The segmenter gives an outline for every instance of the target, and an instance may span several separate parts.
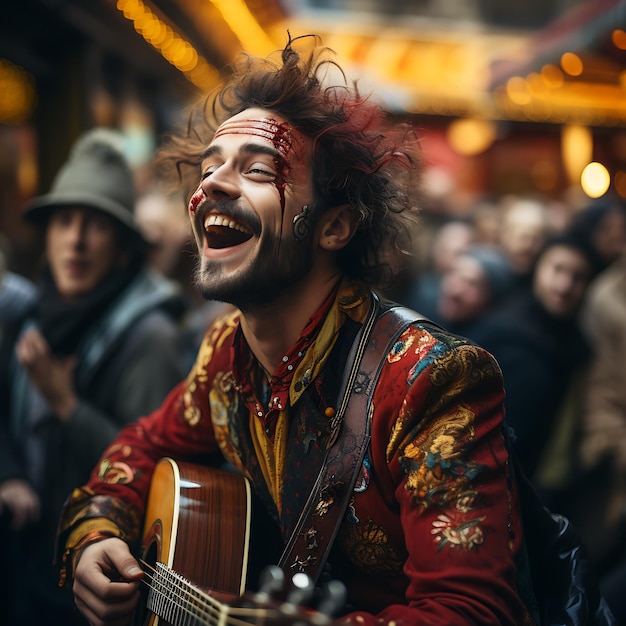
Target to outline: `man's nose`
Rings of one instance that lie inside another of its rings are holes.
[[[212,198],[217,200],[226,198],[231,199],[238,198],[241,192],[236,174],[230,167],[223,165],[202,180],[201,187],[207,198]]]

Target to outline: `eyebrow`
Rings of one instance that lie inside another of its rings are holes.
[[[248,142],[240,146],[239,151],[238,149],[239,154],[249,153],[254,154],[265,154],[277,159],[283,159],[282,153],[276,149],[268,145],[261,144],[252,142]],[[203,153],[202,158],[205,159],[215,154],[222,154],[223,150],[221,146],[213,144],[206,149]]]

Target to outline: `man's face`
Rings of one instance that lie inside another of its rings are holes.
[[[56,208],[50,217],[46,231],[46,253],[51,272],[59,293],[64,299],[71,300],[93,290],[118,262],[118,232],[111,218],[99,211],[93,209],[76,207]]]
[[[189,204],[190,217],[199,253],[199,266],[196,276],[198,287],[205,298],[227,301],[243,309],[269,302],[306,277],[313,264],[313,234],[301,241],[295,239],[292,230],[293,218],[307,205],[313,205],[313,189],[311,173],[311,140],[301,135],[281,115],[253,107],[233,117],[220,126],[204,154],[201,181]]]
[[[490,294],[484,271],[480,263],[470,256],[461,254],[442,278],[438,303],[439,313],[447,323],[461,323],[469,321],[481,314],[489,306]]]
[[[555,245],[544,252],[538,261],[534,276],[533,287],[535,296],[549,313],[556,317],[568,318],[576,313],[580,305],[591,276],[590,264],[585,255],[573,248],[567,246]]]

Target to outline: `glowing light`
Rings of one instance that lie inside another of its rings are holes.
[[[264,56],[272,52],[276,47],[256,20],[248,8],[244,0],[211,0],[212,3],[220,13],[227,24],[241,43],[243,48],[252,53],[260,56]]]
[[[521,105],[528,104],[531,100],[531,96],[528,83],[523,77],[512,77],[507,83],[506,91],[510,100],[516,104]]]
[[[626,32],[621,29],[615,29],[612,33],[612,39],[613,43],[618,49],[622,50],[626,50]]]
[[[588,127],[577,125],[567,125],[562,127],[561,138],[561,152],[564,168],[569,181],[573,183],[578,181],[585,166],[591,161],[593,152],[593,139],[591,131]]]
[[[135,30],[171,64],[179,70],[191,82],[202,90],[210,90],[219,79],[219,71],[202,57],[189,42],[179,35],[146,6],[142,0],[117,0],[117,7],[124,17],[133,23]]]
[[[582,75],[583,70],[583,63],[580,57],[572,52],[567,52],[562,55],[561,60],[561,66],[564,72],[573,77]]]
[[[621,197],[626,198],[626,172],[621,170],[615,173],[614,182],[615,190]]]
[[[496,136],[496,132],[494,124],[486,121],[473,119],[460,119],[452,122],[449,126],[447,132],[448,140],[453,149],[458,153],[467,156],[476,155],[481,153],[491,146]]]
[[[590,162],[583,170],[581,177],[581,186],[584,192],[591,198],[598,198],[605,194],[609,188],[610,184],[610,174],[605,166],[598,162]]]
[[[561,70],[556,66],[552,64],[547,64],[543,66],[541,71],[541,75],[545,83],[548,87],[556,89],[563,85],[563,75]]]
[[[34,111],[36,104],[36,95],[35,82],[33,76],[22,68],[5,59],[0,59],[0,123],[9,124],[20,124],[28,120]]]

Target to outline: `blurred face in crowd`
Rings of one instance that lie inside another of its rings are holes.
[[[432,255],[432,263],[434,271],[439,275],[443,275],[453,264],[460,253],[473,242],[474,235],[474,231],[471,225],[458,221],[460,222],[451,222],[440,227],[433,240]]]
[[[305,205],[313,206],[311,140],[298,133],[282,115],[261,109],[252,108],[234,116],[220,126],[205,153],[201,182],[189,204],[190,217],[199,251],[200,265],[196,275],[197,284],[204,297],[229,302],[243,309],[279,296],[294,285],[303,283],[314,265],[315,247],[313,243],[314,229],[301,240],[296,240],[292,227],[293,221]]]
[[[533,288],[535,296],[549,313],[556,317],[570,317],[576,313],[581,303],[587,286],[591,278],[591,268],[589,260],[583,253],[574,248],[562,245],[556,245],[547,249],[539,259],[534,273]]]
[[[120,261],[118,242],[118,231],[112,218],[97,210],[79,207],[56,208],[49,219],[46,231],[46,255],[54,281],[61,296],[68,301],[92,291],[102,280]]]
[[[615,207],[607,213],[598,223],[593,234],[593,243],[595,248],[605,262],[609,263],[619,257],[626,245],[626,213],[619,207]]]
[[[515,274],[525,274],[531,271],[536,258],[545,241],[547,229],[546,215],[542,207],[534,203],[522,202],[509,210],[503,218],[500,243]]]
[[[449,323],[460,323],[471,320],[486,310],[490,302],[490,292],[485,272],[479,261],[470,256],[461,254],[450,269],[444,276],[441,283],[438,304],[439,315]]]

